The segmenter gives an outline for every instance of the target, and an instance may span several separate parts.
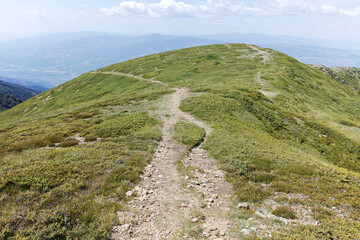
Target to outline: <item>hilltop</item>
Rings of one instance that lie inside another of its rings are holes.
[[[360,66],[360,52],[356,44],[350,41],[341,43],[331,42],[322,39],[300,38],[288,36],[272,36],[257,34],[243,34],[239,33],[191,36],[176,36],[157,34],[153,34],[137,36],[128,36],[99,32],[73,32],[75,33],[50,34],[7,42],[0,42],[0,75],[21,79],[17,83],[29,87],[33,85],[43,85],[49,88],[56,86],[72,79],[84,73],[115,63],[151,54],[178,49],[201,45],[229,43],[250,43],[280,51],[300,61],[310,64],[324,64],[328,66]],[[31,81],[37,79],[35,83]]]
[[[229,44],[194,47],[152,55],[116,64],[90,72],[39,95],[0,114],[0,209],[2,213],[0,238],[61,239],[128,239],[154,239],[158,237],[196,239],[207,239],[211,236],[229,239],[349,239],[360,238],[360,172],[360,97],[353,79],[346,84],[332,76],[276,51],[243,44]]]

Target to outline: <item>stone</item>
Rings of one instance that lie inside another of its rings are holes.
[[[210,237],[210,234],[208,232],[204,231],[203,234],[205,237]]]
[[[211,226],[210,228],[209,226],[209,231],[212,232],[217,230],[217,227],[213,226]]]
[[[198,222],[198,218],[193,218],[190,220],[194,223]]]
[[[125,224],[121,226],[122,228],[123,233],[124,231],[128,231],[131,227],[131,224]]]
[[[261,218],[266,218],[266,216],[262,213],[258,211],[256,211],[255,214],[256,215],[260,217]]]
[[[237,206],[237,208],[242,209],[249,209],[250,207],[248,203],[246,202],[242,202],[244,203],[239,203]]]
[[[200,185],[200,183],[196,181],[192,180],[194,181],[191,181],[192,184],[196,185]]]
[[[240,232],[245,236],[249,235],[250,233],[250,231],[246,229],[242,229]]]
[[[134,192],[133,191],[130,191],[126,192],[126,195],[127,197],[131,197],[132,196]]]

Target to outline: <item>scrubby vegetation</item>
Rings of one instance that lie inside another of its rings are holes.
[[[267,49],[274,59],[264,64],[262,55],[245,45],[232,44],[230,49],[224,45],[203,46],[157,54],[106,67],[98,71],[118,71],[155,79],[176,87],[188,87],[195,95],[182,101],[180,108],[212,126],[214,130],[208,137],[204,146],[227,173],[227,180],[232,183],[235,192],[234,201],[251,203],[255,209],[262,206],[266,200],[275,198],[275,193],[304,195],[302,201],[287,200],[290,207],[295,204],[310,208],[312,217],[320,223],[316,226],[301,224],[301,215],[297,215],[299,224],[273,230],[271,222],[265,222],[275,239],[355,239],[360,237],[360,128],[360,96],[355,89],[315,69],[280,53]],[[159,110],[161,97],[171,92],[169,88],[131,78],[98,73],[88,73],[13,108],[0,115],[0,200],[2,238],[58,239],[67,237],[73,239],[103,239],[116,222],[115,211],[124,207],[119,202],[127,191],[137,182],[143,167],[149,162],[157,142],[160,138],[160,121],[150,114]],[[180,122],[174,126],[174,137],[190,147],[195,146],[204,135],[203,130],[188,123]],[[59,149],[53,146],[79,134],[84,137],[95,136],[102,139],[91,144],[77,145]],[[258,91],[262,90],[279,93],[274,97],[267,97]],[[241,218],[257,218],[250,209]],[[260,72],[264,87],[254,77]]]
[[[181,121],[176,123],[173,127],[173,137],[179,142],[187,146],[189,149],[198,146],[203,140],[205,136],[205,130],[202,128],[194,124]]]
[[[66,104],[67,100],[61,96],[74,95],[73,88],[86,79],[99,79],[99,76],[88,74],[68,83],[14,108],[1,115],[0,140],[0,209],[1,213],[0,224],[0,239],[103,239],[108,236],[110,228],[117,223],[116,211],[123,208],[121,201],[127,192],[139,179],[140,174],[151,158],[157,142],[160,138],[159,121],[149,116],[146,107],[137,105],[138,101],[146,100],[150,103],[168,91],[159,87],[132,79],[108,76],[100,79],[112,85],[112,92],[92,100],[91,84],[82,87],[89,88],[90,93],[82,89],[88,96],[83,96],[83,101],[76,104]],[[95,141],[98,135],[104,139],[92,144],[79,145],[74,136],[78,133],[84,136],[86,142]],[[3,119],[15,119],[10,121]]]
[[[285,206],[281,206],[283,207],[279,207],[272,211],[272,214],[276,215],[276,216],[288,219],[296,219],[297,217],[295,213],[291,207]]]

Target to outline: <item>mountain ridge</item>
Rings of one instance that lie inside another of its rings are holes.
[[[360,152],[359,99],[359,93],[335,79],[282,53],[246,44],[228,44],[195,47],[156,54],[112,65],[90,72],[39,95],[1,114],[0,139],[0,189],[3,215],[0,224],[4,229],[2,237],[22,237],[37,236],[40,240],[52,235],[56,238],[107,238],[119,231],[128,234],[135,233],[135,238],[151,238],[157,236],[193,238],[208,238],[212,235],[222,235],[226,238],[319,239],[335,238],[348,239],[360,236],[359,208]],[[203,163],[215,159],[218,167],[224,174],[217,175],[232,185],[230,206],[224,217],[234,228],[216,229],[210,224],[214,220],[208,212],[223,204],[214,196],[208,197],[212,179],[216,173],[195,166],[199,161]],[[204,137],[205,127],[169,111],[172,96],[184,88],[189,89],[180,95],[178,110],[214,129]],[[160,201],[162,194],[170,194],[165,181],[181,184],[183,192],[175,202],[166,204]],[[170,159],[160,158],[152,164],[159,151],[177,152],[180,156],[170,161],[168,172],[176,172],[176,176],[159,173],[161,163]],[[168,129],[168,139],[173,145],[168,149],[162,144],[164,127]],[[140,235],[135,229],[151,222],[154,228]],[[176,227],[170,233],[161,229],[162,223],[173,222]],[[132,208],[131,204],[143,202],[154,204],[155,209],[147,204]],[[190,212],[189,216],[180,218],[182,212]],[[190,152],[200,144],[200,152]],[[157,218],[156,206],[163,212]],[[146,178],[149,184],[141,184]]]
[[[73,33],[51,34],[10,42],[0,43],[0,75],[21,79],[21,84],[25,85],[26,80],[38,79],[36,83],[48,87],[53,87],[85,73],[113,63],[164,51],[179,49],[198,45],[219,44],[230,42],[253,44],[274,49],[285,53],[305,63],[312,64],[321,64],[329,66],[360,66],[360,52],[356,46],[351,49],[341,49],[352,45],[350,44],[337,44],[318,39],[306,39],[288,36],[272,36],[257,34],[229,34],[186,36],[175,36],[159,34],[154,34],[135,36],[128,36],[98,32],[77,32]]]

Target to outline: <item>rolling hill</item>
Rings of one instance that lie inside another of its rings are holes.
[[[319,39],[312,39],[287,36],[273,36],[258,34],[242,34],[238,33],[190,36],[174,36],[158,34],[135,36],[127,36],[98,32],[76,32],[72,33],[51,34],[8,42],[0,42],[0,75],[21,79],[15,83],[32,88],[31,85],[41,85],[51,88],[74,78],[86,72],[106,66],[115,62],[119,62],[151,54],[194,46],[212,44],[229,43],[227,42],[253,44],[274,49],[282,52],[302,62],[310,64],[320,64],[328,66],[347,66],[360,67],[360,55],[359,46],[351,41],[338,43]],[[33,82],[35,78],[37,82]]]
[[[39,95],[0,114],[0,221],[0,238],[9,239],[130,239],[205,239],[218,237],[232,239],[360,239],[360,98],[354,78],[341,80],[274,50],[243,44],[227,44],[195,47],[146,56],[106,67],[85,74]]]

